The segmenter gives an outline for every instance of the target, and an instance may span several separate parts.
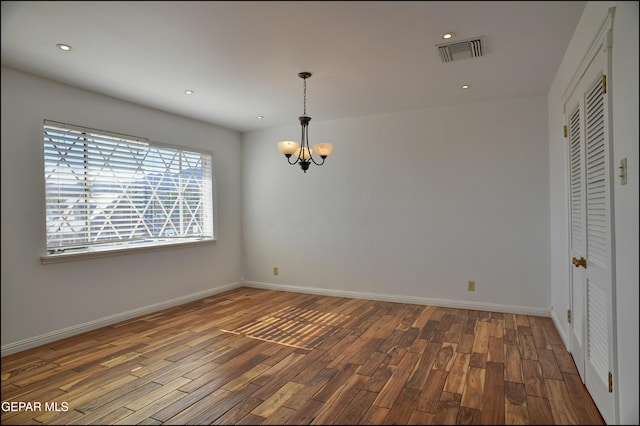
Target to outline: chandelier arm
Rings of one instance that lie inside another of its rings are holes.
[[[301,154],[305,153],[304,148],[309,148],[308,143],[308,122],[301,122]]]
[[[324,164],[325,159],[323,158],[321,162],[318,162],[314,159],[311,149],[309,141],[309,137],[308,122],[307,122],[303,124],[302,134],[303,148],[306,144],[306,149],[307,147],[309,153],[309,158],[314,164],[319,166],[323,164]]]
[[[294,165],[298,163],[300,160],[299,156],[294,162],[291,162],[290,160],[291,156],[289,156],[288,155],[287,160],[290,165]]]
[[[325,160],[325,158],[320,157],[322,158],[322,162],[318,163],[313,157],[312,155],[310,158],[314,164],[320,166],[324,164]]]

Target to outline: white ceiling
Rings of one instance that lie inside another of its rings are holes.
[[[1,1],[1,64],[103,94],[242,131],[296,124],[303,108],[303,81],[296,75],[303,70],[314,73],[307,81],[307,113],[317,121],[517,97],[546,94],[584,8],[586,1],[255,1]],[[441,63],[435,45],[443,42],[439,35],[448,31],[457,33],[453,41],[484,35],[487,53],[484,57]],[[66,53],[56,48],[57,43],[70,44],[74,50]],[[185,89],[195,90],[195,95],[184,95]],[[472,86],[466,90],[459,88],[464,82]]]

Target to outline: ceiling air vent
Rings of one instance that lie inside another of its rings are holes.
[[[436,45],[441,61],[444,63],[462,59],[480,57],[485,55],[485,42],[484,37],[476,37],[470,39],[459,41],[445,43]]]

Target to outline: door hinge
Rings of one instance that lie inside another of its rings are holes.
[[[602,81],[601,79],[602,85],[602,94],[606,94],[607,93],[606,76],[607,75],[602,75]]]
[[[611,393],[613,392],[613,379],[612,374],[610,371],[608,374],[608,382],[609,386],[608,390],[610,394]]]
[[[567,126],[565,125],[564,124],[563,129],[564,138],[567,138]]]
[[[571,310],[567,310],[567,320],[570,324],[571,322]]]

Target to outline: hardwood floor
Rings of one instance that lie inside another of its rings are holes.
[[[241,288],[1,358],[2,424],[604,424],[550,318],[313,295],[248,288]]]

